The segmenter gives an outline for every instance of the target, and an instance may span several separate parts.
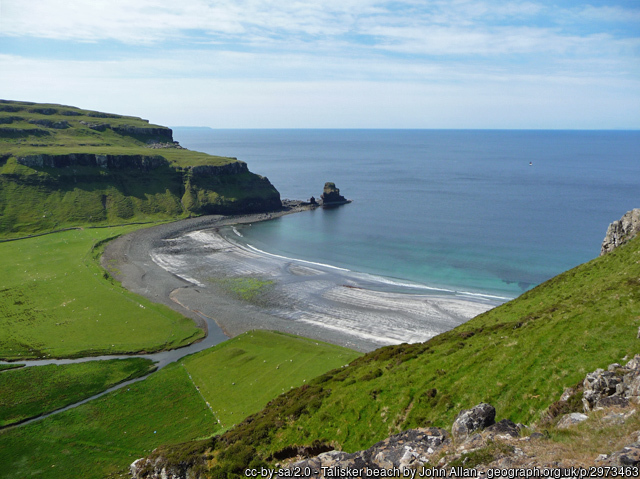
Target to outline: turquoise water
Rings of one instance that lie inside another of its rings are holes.
[[[300,213],[238,229],[244,241],[264,251],[386,277],[391,287],[406,284],[512,298],[553,276],[597,256],[608,224],[640,204],[640,132],[604,131],[318,130],[221,130],[176,128],[173,135],[183,146],[213,154],[238,157],[248,163],[251,171],[267,176],[285,198],[302,199],[321,195],[324,182],[332,180],[353,203],[338,208]]]

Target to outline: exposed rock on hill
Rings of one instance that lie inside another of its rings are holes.
[[[640,208],[636,208],[623,215],[621,219],[610,224],[605,237],[603,241],[600,254],[601,256],[609,252],[625,243],[637,235],[640,231]]]
[[[64,168],[74,166],[98,167],[107,169],[118,170],[129,168],[139,169],[146,171],[169,165],[168,161],[164,158],[157,155],[153,156],[131,155],[111,155],[87,154],[77,153],[79,154],[57,155],[50,155],[46,154],[32,155],[17,158],[17,163],[32,168]]]

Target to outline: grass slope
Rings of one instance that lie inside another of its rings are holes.
[[[101,478],[124,471],[133,460],[143,456],[161,444],[177,443],[209,436],[223,430],[223,425],[241,420],[249,413],[258,410],[283,390],[303,384],[304,380],[347,362],[361,354],[347,349],[290,335],[265,331],[256,331],[244,334],[215,347],[185,358],[179,363],[170,365],[144,380],[68,411],[63,412],[34,423],[0,432],[0,478],[30,477],[37,478]]]
[[[46,357],[69,357],[157,350],[185,345],[202,336],[203,332],[194,325],[193,321],[164,306],[155,304],[124,289],[107,277],[96,261],[98,251],[94,247],[109,238],[131,231],[133,227],[124,227],[74,230],[0,244],[0,358],[9,360]]]
[[[449,428],[458,411],[484,401],[495,405],[499,417],[526,423],[539,419],[544,410],[560,396],[564,387],[573,386],[584,378],[585,373],[640,352],[640,345],[636,335],[640,321],[640,241],[640,236],[623,247],[553,278],[521,296],[423,344],[401,345],[382,348],[353,361],[348,367],[332,371],[280,396],[261,411],[218,438],[203,445],[200,449],[213,448],[214,477],[241,475],[246,458],[267,460],[275,453],[294,445],[307,445],[319,441],[350,452],[366,448],[393,433],[414,427],[431,425]]]
[[[181,218],[193,214],[234,213],[269,210],[280,206],[279,194],[266,179],[249,172],[222,172],[193,175],[192,166],[238,166],[236,158],[220,157],[174,147],[171,130],[139,118],[96,112],[65,106],[0,100],[0,237],[18,237],[27,234],[80,225],[104,225]],[[39,155],[58,157],[73,155],[108,155],[121,157],[119,168],[70,165],[65,167],[25,166],[24,158]],[[156,167],[148,168],[134,165],[142,158],[146,162],[153,162]],[[170,147],[150,148],[149,142]]]
[[[0,428],[59,409],[99,393],[117,384],[147,374],[153,367],[153,363],[149,360],[137,358],[122,360],[96,361],[76,364],[33,367],[6,371],[0,374]]]

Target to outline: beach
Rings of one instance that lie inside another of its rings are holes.
[[[101,262],[125,288],[170,307],[193,319],[217,343],[252,329],[268,329],[304,336],[366,352],[391,344],[421,342],[450,329],[499,304],[486,298],[479,299],[450,294],[400,292],[389,290],[381,279],[342,268],[270,254],[242,243],[242,238],[233,225],[265,221],[291,211],[229,217],[210,216],[180,221],[139,230],[108,243]]]

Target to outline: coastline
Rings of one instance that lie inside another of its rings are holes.
[[[386,345],[407,342],[421,342],[452,328],[500,303],[448,295],[395,293],[371,289],[371,278],[363,279],[364,275],[339,268],[270,254],[251,247],[222,234],[220,230],[238,224],[259,222],[311,208],[300,204],[282,211],[238,216],[210,216],[184,220],[139,230],[110,242],[105,249],[101,262],[125,288],[166,305],[192,319],[207,333],[206,343],[213,345],[252,329],[270,329],[312,338],[366,352]]]

